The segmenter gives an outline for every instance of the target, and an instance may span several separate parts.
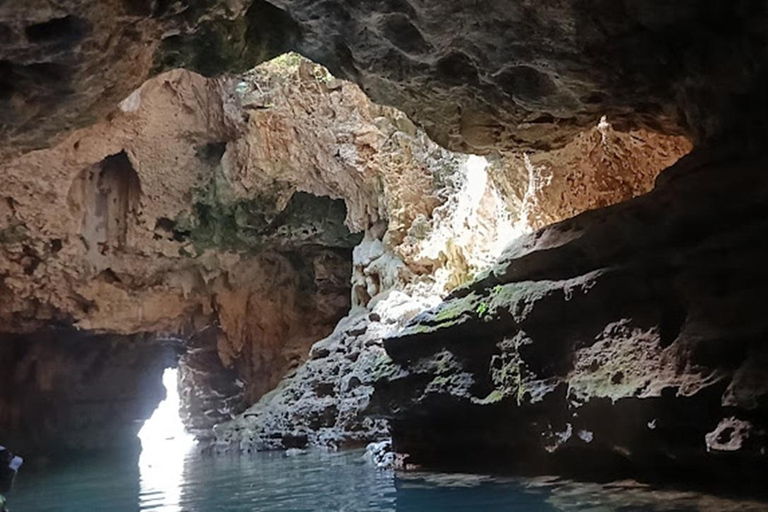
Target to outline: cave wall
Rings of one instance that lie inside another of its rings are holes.
[[[333,79],[326,71],[293,55],[237,79],[209,79],[184,71],[171,72],[145,84],[122,102],[119,112],[92,127],[75,132],[57,146],[5,161],[1,169],[8,182],[1,205],[0,272],[2,287],[2,323],[8,332],[31,336],[54,325],[88,332],[129,336],[144,330],[187,341],[195,347],[199,336],[210,328],[217,333],[182,358],[182,372],[187,380],[187,423],[200,433],[256,401],[306,358],[311,344],[328,335],[350,307],[351,249],[363,236],[354,234],[386,217],[411,219],[419,213],[429,213],[440,201],[427,170],[409,176],[404,172],[429,154],[436,156],[432,166],[442,168],[451,160],[399,113],[371,104],[356,86]],[[416,194],[422,205],[400,201],[403,190]]]
[[[251,264],[238,274],[238,280],[247,279],[251,286],[245,287],[234,284],[215,293],[214,306],[219,312],[217,325],[222,332],[217,344],[219,356],[225,366],[233,366],[245,384],[245,402],[252,405],[264,394],[274,388],[286,373],[294,369],[305,360],[312,344],[330,333],[341,318],[350,310],[351,251],[332,251],[313,248],[306,248],[293,253],[265,254],[260,258],[258,266]]]
[[[26,456],[53,456],[74,452],[139,449],[137,432],[166,394],[161,378],[164,369],[174,363],[177,357],[174,347],[159,343],[155,335],[139,334],[131,336],[97,335],[62,329],[22,335],[0,334],[0,433],[5,443]]]
[[[499,253],[511,209],[528,197],[533,203],[529,217],[517,217],[527,228],[644,193],[658,172],[691,148],[686,139],[640,132],[620,133],[580,121],[591,128],[569,145],[569,134],[541,146],[566,146],[553,152],[522,156],[520,152],[497,155],[489,172],[470,173],[468,159],[437,146],[401,112],[373,104],[360,89],[291,53],[236,77],[209,79],[180,69],[148,81],[125,98],[117,110],[96,125],[68,134],[58,145],[10,159],[1,169],[8,176],[0,257],[3,293],[2,319],[14,332],[34,332],[51,323],[98,332],[130,334],[144,330],[184,336],[192,350],[181,361],[187,423],[201,435],[264,397],[263,403],[220,430],[217,440],[251,449],[317,444],[339,446],[387,434],[382,422],[365,416],[383,355],[382,340],[452,289],[467,282]],[[520,162],[527,157],[535,167],[548,162],[552,183],[521,194]],[[184,59],[185,37],[176,40],[176,57]],[[334,327],[351,304],[355,309],[334,332]],[[349,263],[353,263],[352,303],[349,298]],[[308,347],[330,334],[315,351]],[[668,132],[681,132],[670,123]]]
[[[531,229],[538,229],[587,211],[613,205],[651,191],[659,174],[692,150],[692,143],[684,136],[665,136],[642,129],[619,132],[604,117],[596,126],[578,135],[564,147],[550,151],[504,153],[504,158],[496,159],[489,168],[489,176],[499,190],[515,220]]]
[[[612,207],[589,212],[539,230],[512,243],[494,268],[452,295],[438,307],[415,318],[403,331],[383,341],[391,361],[383,367],[373,396],[375,412],[391,419],[395,449],[411,455],[411,464],[481,466],[521,472],[552,472],[595,477],[641,476],[650,479],[700,479],[715,484],[760,486],[766,475],[766,383],[765,336],[768,325],[760,311],[766,282],[764,243],[754,242],[765,237],[764,213],[768,197],[765,157],[741,157],[694,153],[663,173],[652,193]]]
[[[184,67],[202,71],[209,75],[244,71],[291,48],[296,30],[282,10],[262,0],[156,2],[143,0],[37,0],[32,3],[5,2],[0,7],[0,125],[0,156],[12,156],[55,145],[74,131],[94,124],[115,113],[115,106],[147,80],[165,70]]]

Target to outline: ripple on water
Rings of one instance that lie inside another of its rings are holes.
[[[552,478],[522,479],[439,473],[396,473],[374,469],[363,461],[361,451],[331,454],[314,452],[291,457],[278,453],[257,454],[249,457],[230,456],[212,457],[189,454],[179,463],[166,466],[178,469],[179,475],[164,475],[165,487],[147,481],[148,476],[140,473],[136,458],[88,458],[36,472],[28,471],[20,474],[11,502],[12,512],[134,512],[139,511],[182,512],[294,512],[317,511],[372,512],[440,512],[444,511],[525,512],[665,511],[762,512],[768,510],[766,503],[743,500],[730,500],[693,492],[660,490],[629,481],[601,484],[576,483]]]

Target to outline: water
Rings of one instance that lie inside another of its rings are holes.
[[[407,512],[474,511],[494,512],[611,511],[767,511],[768,504],[725,499],[690,492],[660,491],[632,482],[620,482],[609,485],[583,484],[551,479],[515,479],[439,473],[396,473],[374,468],[363,460],[361,452],[334,453],[310,453],[288,457],[280,453],[259,454],[246,457],[229,456],[209,457],[190,453],[177,461],[166,460],[165,471],[140,472],[137,457],[87,458],[37,471],[22,469],[10,502],[11,512],[135,512],[140,511],[173,512],[235,512],[256,511],[271,512],[338,511],[352,512],[387,511]]]

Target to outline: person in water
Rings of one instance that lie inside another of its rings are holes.
[[[0,446],[0,512],[7,512],[6,501],[6,496],[12,488],[17,473],[24,460],[20,457],[16,456],[3,446]]]

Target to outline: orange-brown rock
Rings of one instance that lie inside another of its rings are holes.
[[[181,340],[211,327],[216,336],[203,338],[201,350],[215,349],[219,362],[208,360],[207,373],[232,368],[245,385],[244,401],[253,403],[307,356],[309,345],[329,334],[350,307],[351,250],[361,237],[353,234],[392,219],[396,230],[406,229],[414,215],[428,216],[441,199],[431,177],[433,168],[458,167],[460,159],[435,146],[399,112],[372,104],[356,86],[333,79],[325,70],[291,54],[236,79],[210,79],[185,71],[171,71],[146,83],[122,101],[117,112],[95,126],[75,131],[53,148],[28,153],[1,165],[6,181],[0,208],[0,273],[2,337],[10,339],[13,333],[30,335],[56,326],[89,332],[127,336],[147,332]]]
[[[692,149],[692,144],[684,137],[667,137],[645,130],[636,130],[625,133],[615,131],[605,118],[596,127],[581,134],[563,148],[547,152],[535,152],[525,155],[508,155],[490,167],[489,174],[506,199],[510,211],[515,212],[517,221],[535,230],[583,212],[619,203],[650,191],[659,173],[673,164]]]

